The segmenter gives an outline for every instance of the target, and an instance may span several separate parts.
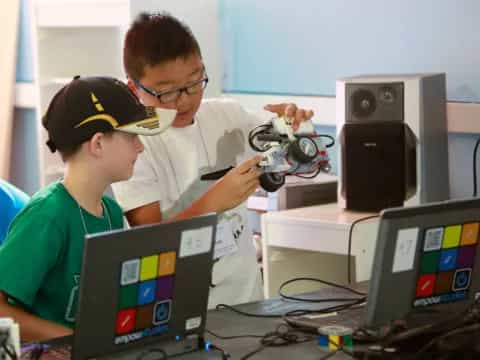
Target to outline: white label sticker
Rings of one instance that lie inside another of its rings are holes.
[[[129,260],[122,263],[121,280],[121,284],[122,286],[129,285],[135,283],[139,281],[140,263],[140,259],[131,259],[133,260]]]
[[[426,251],[439,250],[442,246],[443,236],[444,230],[443,226],[438,228],[433,228],[429,229],[425,232],[424,251]]]
[[[212,237],[213,227],[211,226],[195,229],[183,231],[181,236],[179,256],[180,258],[185,257],[196,255],[209,252],[212,246]]]
[[[202,318],[201,316],[197,316],[199,317],[190,318],[186,320],[185,328],[187,331],[190,330],[194,329],[199,328],[202,322]]]
[[[397,236],[392,271],[393,273],[411,270],[413,269],[413,266],[415,257],[418,234],[419,230],[418,228],[399,229]]]

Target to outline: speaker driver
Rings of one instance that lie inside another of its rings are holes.
[[[358,89],[352,94],[351,99],[351,107],[352,111],[355,116],[360,118],[369,116],[376,111],[376,100],[375,96],[371,91],[363,89]]]

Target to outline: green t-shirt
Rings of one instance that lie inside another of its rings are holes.
[[[8,295],[10,299],[22,306],[28,311],[40,317],[72,328],[75,321],[80,274],[84,247],[85,226],[88,234],[123,228],[123,220],[121,208],[115,201],[105,196],[103,198],[104,212],[103,217],[97,217],[80,208],[61,182],[57,182],[39,191],[16,217],[11,224],[5,241],[0,248],[0,289]]]

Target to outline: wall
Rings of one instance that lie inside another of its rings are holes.
[[[221,54],[219,33],[218,10],[218,0],[197,0],[193,1],[171,0],[157,1],[159,0],[130,0],[132,18],[140,12],[145,11],[155,12],[166,11],[185,22],[189,26],[196,37],[201,49],[204,62],[210,79],[206,92],[206,97],[214,97],[221,95],[221,85],[223,77],[223,67],[221,61]]]
[[[28,194],[32,194],[40,188],[40,178],[39,159],[37,139],[36,110],[32,108],[22,108],[16,107],[14,112],[10,177],[10,181]],[[20,5],[20,9],[16,71],[16,81],[30,83],[34,81],[33,49],[31,28],[31,15],[30,0],[21,0]]]
[[[192,2],[171,0],[162,1],[148,0],[136,0],[131,2],[131,10],[134,15],[143,10],[153,11],[166,10],[183,19],[190,25],[200,42],[209,74],[212,79],[207,92],[207,96],[218,96],[222,90],[223,71],[218,18],[218,0],[198,0],[193,7]],[[39,185],[38,155],[36,149],[36,138],[34,134],[35,129],[32,125],[36,120],[34,110],[30,109],[15,109],[14,138],[14,152],[12,163],[14,164],[12,176],[13,182],[26,191],[30,193],[37,190]],[[449,154],[450,178],[452,197],[456,198],[469,196],[472,192],[472,154],[477,135],[463,134],[449,134]],[[20,30],[17,81],[28,81],[33,80],[33,73],[31,59],[31,47],[29,43],[28,20],[28,15],[25,11],[25,3],[29,0],[22,0],[22,11],[21,21],[23,25]],[[335,134],[335,128],[331,126],[320,126],[321,130],[331,134]],[[258,95],[259,99],[256,103],[263,104],[262,99],[268,96]],[[251,109],[257,112],[261,105],[256,105]],[[332,158],[336,158],[336,154],[332,153]],[[323,115],[320,108],[317,112]]]

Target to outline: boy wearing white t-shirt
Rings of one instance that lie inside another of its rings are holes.
[[[129,181],[115,184],[113,190],[131,225],[137,225],[159,222],[165,219],[181,219],[212,211],[221,213],[217,234],[215,253],[216,261],[213,272],[209,303],[210,308],[220,303],[232,305],[261,299],[263,295],[260,276],[250,230],[247,223],[247,212],[245,200],[257,189],[259,172],[256,167],[262,156],[253,156],[248,144],[248,132],[261,122],[233,101],[215,99],[202,101],[203,91],[209,81],[197,41],[187,26],[167,13],[139,15],[127,33],[124,46],[124,64],[129,80],[129,85],[145,105],[178,110],[171,128],[161,135],[142,139],[146,149],[138,159],[133,177]],[[299,109],[293,104],[266,105],[267,110],[295,119],[294,129],[299,122],[312,118],[313,112]],[[200,180],[201,175],[231,167],[235,167],[217,182]]]

